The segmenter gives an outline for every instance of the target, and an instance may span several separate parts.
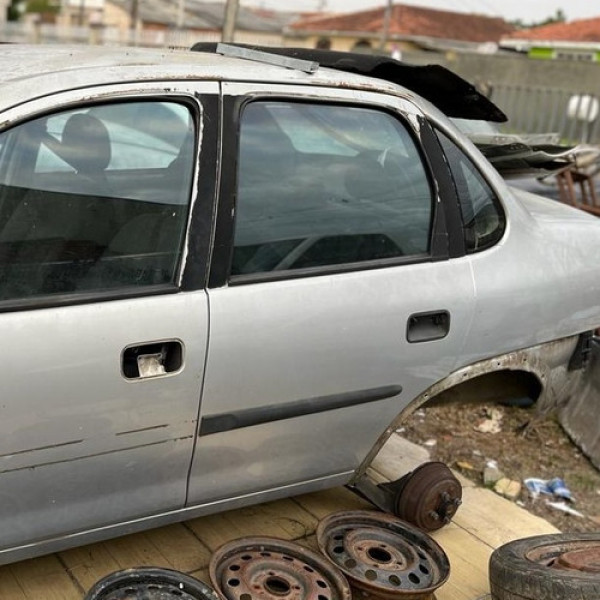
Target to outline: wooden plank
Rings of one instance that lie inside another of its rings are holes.
[[[209,563],[211,552],[195,535],[185,524],[176,524],[151,530],[147,532],[147,536],[158,549],[168,558],[172,568],[186,573],[190,573],[207,567]]]
[[[392,481],[401,477],[407,473],[413,470],[420,465],[430,460],[430,454],[428,450],[403,438],[398,434],[393,434],[386,443],[373,462],[367,473],[376,483],[380,483],[384,481]],[[476,487],[477,484],[464,476],[460,472],[452,471],[463,487]]]
[[[77,548],[61,553],[61,559],[82,588],[87,590],[102,577],[119,570],[136,566],[157,566],[179,570],[187,573],[204,568],[208,565],[211,552],[182,524],[174,524],[139,534],[81,548]]]
[[[171,561],[161,550],[156,547],[148,533],[144,532],[125,536],[113,539],[104,543],[106,550],[119,566],[120,569],[145,566],[151,566],[167,568],[173,568]]]
[[[331,513],[344,510],[357,510],[372,509],[373,505],[369,502],[346,488],[340,487],[294,497],[294,501],[318,520],[322,519]]]
[[[27,600],[81,600],[84,591],[73,580],[55,555],[45,557],[21,562],[10,566],[11,571],[18,583]]]
[[[72,575],[83,589],[87,591],[99,580],[113,572],[121,569],[120,564],[111,556],[103,543],[99,543],[66,551],[60,553],[60,557]]]
[[[228,541],[241,537],[270,536],[288,540],[298,539],[314,532],[317,524],[317,519],[298,504],[289,498],[269,503],[242,508],[238,510],[221,513],[188,521],[187,525],[202,542],[212,551]]]
[[[214,587],[210,580],[208,568],[205,568],[189,573],[189,575],[203,582],[214,589]]]
[[[10,600],[27,600],[25,594],[13,573],[10,566],[5,566],[0,568],[0,598]]]
[[[473,600],[489,592],[488,571],[488,563],[492,550],[487,544],[475,538],[456,524],[453,523],[436,532],[432,536],[444,550],[449,558],[451,569],[449,580],[436,593],[437,600]]]
[[[413,470],[421,464],[430,460],[430,454],[428,450],[403,438],[397,434],[393,434],[388,440],[373,461],[372,468],[386,477],[388,481],[392,481],[401,477],[407,473]]]
[[[463,503],[454,517],[454,522],[480,540],[494,548],[515,539],[542,534],[559,532],[553,525],[489,490],[481,488],[464,488],[463,493]]]

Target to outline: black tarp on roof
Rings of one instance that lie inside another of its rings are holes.
[[[507,117],[498,107],[482,94],[471,84],[446,68],[439,65],[416,66],[404,63],[382,55],[373,55],[314,49],[255,46],[249,45],[233,44],[245,48],[310,61],[318,62],[321,66],[381,79],[404,86],[429,101],[449,117],[500,122],[507,122]],[[199,52],[216,53],[217,44],[200,42],[194,45],[191,49]]]

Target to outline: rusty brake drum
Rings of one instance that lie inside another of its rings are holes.
[[[451,521],[462,501],[462,487],[460,483],[447,466],[440,462],[427,462],[398,480],[381,486],[393,493],[394,514],[404,520],[414,524],[424,531],[435,531]]]

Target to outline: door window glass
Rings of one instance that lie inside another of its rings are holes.
[[[81,108],[47,116],[22,124],[0,135],[0,299],[21,298],[126,287],[174,283],[185,230],[193,170],[194,122],[187,106],[178,103],[148,101],[110,104]]]
[[[505,217],[496,195],[473,163],[454,142],[438,130],[438,135],[451,170],[459,201],[463,222],[466,250],[471,253],[483,250],[493,245],[502,237],[505,227]]]
[[[430,228],[432,217],[432,195],[427,174],[415,142],[403,124],[391,115],[374,109],[335,105],[274,102],[257,102],[246,106],[241,121],[233,275],[331,266],[426,254],[429,249]]]

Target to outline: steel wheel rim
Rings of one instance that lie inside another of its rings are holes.
[[[210,578],[217,592],[227,600],[251,600],[259,596],[263,600],[351,600],[350,586],[341,573],[319,555],[296,544],[273,538],[244,538],[222,546],[212,557],[209,568]]]
[[[449,563],[446,555],[436,542],[424,533],[392,516],[372,511],[350,511],[331,515],[319,523],[317,534],[320,549],[348,578],[353,586],[372,595],[382,598],[403,598],[408,599],[427,598],[448,579]]]
[[[198,580],[178,571],[152,567],[146,568],[136,568],[115,572],[99,580],[86,594],[85,600],[219,600],[212,588]]]
[[[572,540],[539,546],[528,551],[525,556],[530,561],[543,566],[558,570],[578,571],[585,573],[600,573],[600,541],[590,540]]]

